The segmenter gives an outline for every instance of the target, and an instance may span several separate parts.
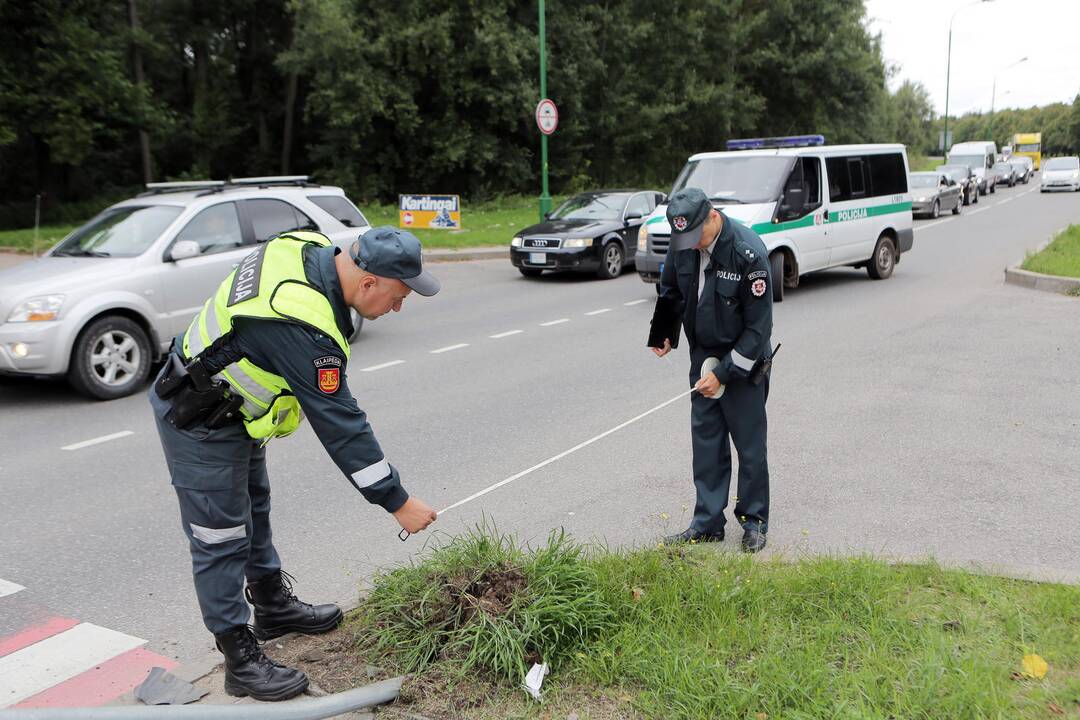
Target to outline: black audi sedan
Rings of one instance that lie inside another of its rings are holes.
[[[628,265],[633,266],[638,230],[642,222],[664,199],[663,193],[651,190],[621,189],[586,192],[572,196],[547,215],[544,222],[527,227],[515,234],[511,243],[511,262],[525,277],[538,277],[546,270],[567,270],[591,272],[604,279],[615,278]]]

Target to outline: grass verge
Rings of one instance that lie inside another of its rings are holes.
[[[5,250],[32,253],[36,249],[39,253],[48,249],[74,229],[75,225],[56,225],[39,227],[36,247],[34,241],[34,228],[0,231],[0,250]]]
[[[1067,277],[1080,277],[1080,225],[1071,225],[1055,237],[1049,245],[1038,253],[1029,254],[1025,259],[1022,265],[1022,269],[1043,274]]]
[[[413,230],[425,248],[455,248],[508,245],[515,232],[538,221],[538,201],[535,197],[510,196],[475,204],[462,199],[462,228],[458,230]],[[0,231],[0,248],[32,253],[34,231],[30,229]],[[398,225],[398,205],[386,204],[362,204],[361,208],[372,225]],[[58,225],[39,228],[37,251],[48,249],[73,229],[75,225]],[[555,207],[564,198],[556,198]]]
[[[944,164],[944,157],[940,156],[909,155],[909,167],[911,172],[933,171],[939,165]]]
[[[404,697],[413,711],[434,717],[493,718],[567,717],[734,718],[1080,718],[1080,588],[1020,581],[943,569],[934,563],[893,565],[869,558],[755,559],[711,546],[610,551],[582,548],[560,533],[536,549],[521,548],[511,538],[482,530],[441,543],[421,562],[381,574],[337,641],[338,656],[322,670],[305,665],[316,681],[373,663],[387,672],[415,672]],[[553,667],[539,704],[518,688],[525,668],[542,659]],[[1022,675],[1022,659],[1033,652],[1046,659],[1050,672],[1040,679]]]

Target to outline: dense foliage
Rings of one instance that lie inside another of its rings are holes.
[[[34,196],[42,194],[46,223],[85,218],[86,205],[127,194],[144,181],[309,172],[364,199],[392,199],[399,191],[458,192],[474,198],[538,191],[539,137],[532,118],[539,91],[537,0],[125,0],[0,0],[0,228],[30,225]],[[902,141],[917,155],[933,150],[939,127],[924,87],[908,81],[890,95],[878,37],[867,31],[863,0],[600,0],[594,3],[547,0],[548,93],[560,107],[560,128],[550,143],[552,191],[564,192],[589,185],[650,184],[664,189],[690,152],[720,147],[730,137],[821,132],[831,141]],[[1080,144],[1080,102],[997,114],[992,132],[1000,139],[1017,130],[1042,130],[1048,149],[1075,152]],[[977,115],[955,121],[957,141],[989,133],[988,117]]]

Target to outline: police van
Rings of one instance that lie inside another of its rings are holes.
[[[903,144],[826,145],[822,135],[727,141],[728,152],[701,153],[691,156],[673,184],[672,193],[686,187],[700,187],[727,217],[750,227],[759,235],[768,249],[773,278],[784,278],[772,283],[774,301],[783,301],[784,290],[796,287],[802,275],[836,266],[865,267],[871,278],[884,279],[891,275],[902,254],[911,249],[913,242],[912,198],[908,186],[908,162]],[[635,265],[643,281],[658,284],[670,237],[665,203],[650,214],[639,230]]]

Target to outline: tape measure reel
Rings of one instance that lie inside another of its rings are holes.
[[[700,374],[703,377],[707,374],[712,372],[721,362],[718,358],[709,356],[703,361]],[[712,399],[719,399],[723,395],[726,386],[722,383],[718,390],[713,395],[703,395]]]

